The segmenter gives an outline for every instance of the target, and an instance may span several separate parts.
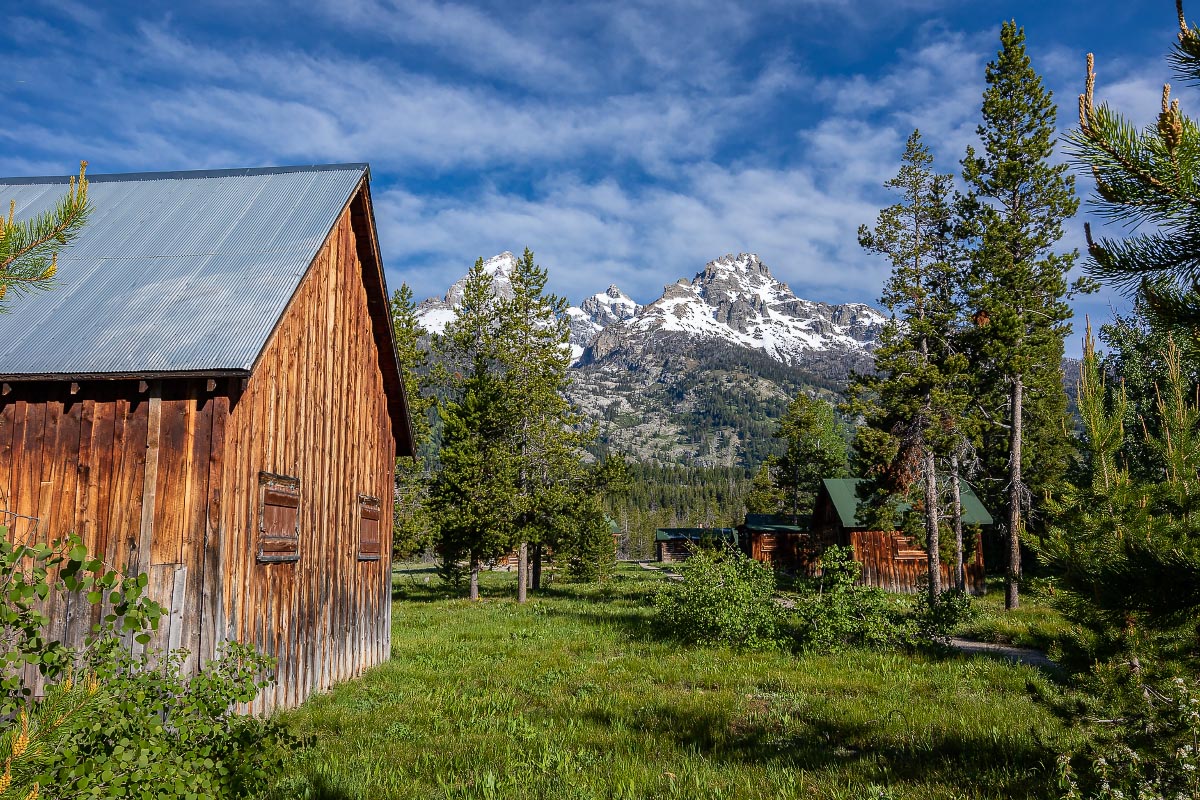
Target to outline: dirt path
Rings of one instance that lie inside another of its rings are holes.
[[[1019,663],[1044,669],[1056,669],[1058,665],[1040,651],[1035,649],[970,640],[956,637],[952,637],[949,641],[952,646],[964,653],[972,655],[980,655],[1003,658]]]

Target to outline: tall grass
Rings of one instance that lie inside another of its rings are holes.
[[[1045,676],[1030,668],[994,661],[852,651],[834,656],[798,656],[785,652],[741,653],[716,648],[689,648],[655,638],[649,596],[660,577],[630,567],[604,586],[555,588],[524,607],[510,600],[512,576],[487,575],[481,604],[450,598],[434,577],[406,575],[397,580],[392,660],[287,715],[290,725],[315,741],[276,786],[274,797],[347,798],[993,798],[1049,796],[1055,753],[1068,748],[1074,735],[1030,696],[1058,692]]]

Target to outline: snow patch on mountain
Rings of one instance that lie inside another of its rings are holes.
[[[759,350],[784,364],[799,365],[814,355],[850,354],[856,356],[872,352],[887,318],[869,305],[854,303],[834,305],[798,298],[786,284],[776,279],[756,254],[726,255],[708,263],[692,280],[682,279],[665,287],[660,298],[643,307],[614,284],[566,310],[573,365],[602,359],[616,350],[639,349],[661,335],[681,334]],[[419,322],[429,333],[443,333],[462,300],[465,276],[454,283],[442,298],[431,298],[419,304],[416,311]],[[509,251],[484,261],[484,269],[493,279],[493,291],[501,298],[512,298],[511,276],[518,259]]]
[[[587,298],[577,307],[569,307],[566,312],[571,332],[570,341],[573,362],[577,362],[598,334],[610,325],[632,319],[641,311],[642,306],[623,293],[615,284],[610,284],[606,291],[598,293]]]
[[[415,311],[417,319],[423,328],[431,334],[441,334],[454,317],[456,309],[461,305],[467,276],[465,275],[452,285],[442,298],[429,298],[418,304]],[[494,295],[510,300],[513,295],[511,276],[516,266],[517,258],[512,252],[507,251],[486,260],[483,265],[484,272],[492,276],[493,282],[492,286]]]

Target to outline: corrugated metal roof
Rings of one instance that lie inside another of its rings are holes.
[[[861,479],[850,478],[846,479],[824,479],[823,484],[833,503],[844,528],[858,528],[862,526],[857,517],[859,499],[857,491]],[[993,519],[969,486],[963,485],[961,491],[963,524],[968,526],[993,524]],[[906,503],[897,503],[897,510],[902,513],[911,507]]]
[[[248,372],[356,186],[368,171],[365,163],[252,169],[123,174],[89,176],[89,197],[96,210],[74,244],[60,253],[56,287],[47,292],[13,298],[8,314],[0,314],[0,377]],[[49,210],[65,191],[68,177],[0,178],[0,205],[15,198],[17,217],[24,218]]]

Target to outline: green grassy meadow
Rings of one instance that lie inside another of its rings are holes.
[[[687,647],[663,638],[651,623],[650,596],[661,576],[626,565],[604,586],[555,586],[521,607],[513,599],[515,577],[508,573],[486,573],[482,603],[450,598],[430,570],[397,573],[391,661],[285,715],[297,732],[313,739],[273,790],[278,798],[1013,798],[1053,796],[1054,755],[1072,745],[1074,735],[1038,698],[1059,694],[1051,678],[1031,668],[994,660],[856,651],[828,656]]]

